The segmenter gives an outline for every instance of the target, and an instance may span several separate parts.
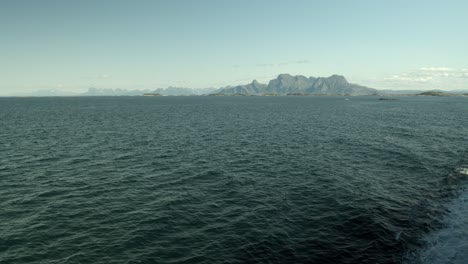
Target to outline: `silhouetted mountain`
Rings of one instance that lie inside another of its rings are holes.
[[[300,93],[307,94],[334,94],[367,95],[377,94],[378,90],[359,85],[350,83],[343,76],[337,75],[333,75],[329,77],[309,77],[309,78],[300,75],[294,76],[287,74],[280,74],[277,78],[270,81],[268,85],[261,84],[255,81],[250,84],[237,86],[229,88],[220,89],[218,93],[229,94],[235,94],[239,93],[252,94],[263,94],[261,93],[276,94]]]
[[[199,95],[212,93],[212,92],[216,90],[212,88],[207,88],[195,89],[179,87],[174,87],[170,86],[170,87],[163,89],[165,88],[159,88],[152,91],[152,93],[157,93],[163,95],[177,96],[184,95]]]
[[[265,92],[270,93],[284,94],[289,93],[299,93],[303,92],[307,89],[312,85],[310,80],[314,77],[306,78],[305,76],[297,75],[299,76],[294,76],[287,74],[280,74],[277,78],[270,81],[267,87]]]
[[[80,95],[83,96],[130,96],[143,95],[141,94],[152,92],[149,90],[131,90],[116,88],[118,89],[103,89],[91,87],[85,92]]]
[[[89,88],[87,92],[80,94],[82,96],[137,96],[145,94],[149,94],[174,95],[198,95],[212,93],[215,89],[210,88],[204,89],[198,89],[184,88],[176,87],[160,88],[153,90],[145,89],[147,90],[138,90],[116,89],[102,89],[92,87],[94,88]]]
[[[44,97],[53,96],[75,96],[78,94],[74,92],[65,91],[56,89],[48,89],[50,90],[45,89],[43,90],[39,90],[31,93],[27,96],[39,96],[37,97],[46,96]]]
[[[255,80],[253,80],[252,83],[245,85],[237,85],[239,86],[221,88],[218,93],[229,94],[255,94],[262,93],[266,90],[267,86],[266,84],[262,84]]]

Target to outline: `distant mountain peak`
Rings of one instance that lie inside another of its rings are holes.
[[[293,76],[289,74],[285,73],[281,73],[283,74],[279,74],[277,78],[278,79],[292,78]]]
[[[220,89],[218,93],[229,94],[255,94],[262,93],[265,89],[267,86],[266,84],[262,84],[258,82],[258,81],[254,79],[251,83],[244,85],[240,85],[232,87],[225,87]]]
[[[282,73],[268,83],[268,85],[261,84],[254,80],[250,84],[237,86],[230,88],[224,88],[219,91],[220,93],[231,94],[237,93],[246,94],[261,94],[265,93],[284,94],[292,93],[315,94],[333,94],[368,95],[376,94],[377,90],[363,86],[349,83],[343,75],[334,74],[328,77],[307,77],[300,75],[294,76],[286,73]]]
[[[328,78],[338,79],[342,79],[346,81],[346,78],[342,75],[334,74],[329,77]]]
[[[341,75],[334,74],[327,78],[327,79],[336,84],[341,85],[349,85],[349,84],[345,77]]]

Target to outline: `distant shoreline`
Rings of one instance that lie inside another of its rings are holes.
[[[387,94],[365,95],[336,94],[303,94],[299,93],[281,94],[224,94],[220,93],[197,95],[165,95],[157,94],[127,95],[78,95],[56,96],[52,95],[38,96],[0,96],[0,98],[68,98],[80,98],[87,97],[85,98],[104,97],[377,97],[381,98],[402,97],[468,97],[468,93],[460,94],[437,92],[424,92],[419,94]]]

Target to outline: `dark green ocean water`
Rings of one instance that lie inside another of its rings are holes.
[[[85,97],[79,98],[0,98],[0,263],[331,263],[468,263],[468,196],[466,190],[468,182],[468,98],[403,97],[395,101],[380,101],[372,97],[291,97]]]

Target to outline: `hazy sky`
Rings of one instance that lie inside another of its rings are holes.
[[[377,88],[408,89],[468,89],[468,1],[430,0],[419,1],[397,0],[341,1],[204,0],[168,1],[146,0],[136,1],[104,0],[40,0],[1,0],[0,8],[0,95],[19,93],[42,89],[58,89],[68,91],[83,91],[89,87],[108,88],[149,89],[168,86],[199,87],[218,87],[231,84],[245,84],[254,79],[265,82],[280,73],[299,74],[309,76],[328,76],[335,73],[345,75],[349,81]]]

